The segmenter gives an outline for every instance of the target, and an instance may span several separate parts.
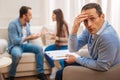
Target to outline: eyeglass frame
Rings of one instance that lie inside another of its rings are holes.
[[[88,24],[88,20],[89,21],[93,23],[94,23],[99,16],[95,17],[91,17],[83,21],[85,23],[83,24]],[[86,20],[87,22],[85,22]]]

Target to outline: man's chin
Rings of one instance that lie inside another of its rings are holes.
[[[29,23],[30,23],[30,21],[26,21]]]
[[[95,32],[91,31],[89,31],[91,35],[92,34],[97,34]]]

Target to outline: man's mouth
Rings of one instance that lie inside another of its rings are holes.
[[[87,29],[91,32],[94,30],[92,29]]]

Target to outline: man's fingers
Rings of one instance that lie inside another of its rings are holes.
[[[88,18],[88,15],[83,14],[81,14],[79,15],[75,18],[76,23],[77,22],[81,22]]]

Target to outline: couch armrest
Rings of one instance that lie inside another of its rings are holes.
[[[0,39],[0,54],[4,53],[5,52],[8,45],[7,40],[3,39]]]
[[[77,53],[78,55],[86,57],[90,57],[90,55],[88,51],[88,49],[80,49]]]
[[[64,69],[63,74],[63,80],[120,80],[120,75],[119,77],[120,71],[120,64],[113,66],[109,71],[103,72],[97,71],[83,67],[79,66],[69,66]]]

